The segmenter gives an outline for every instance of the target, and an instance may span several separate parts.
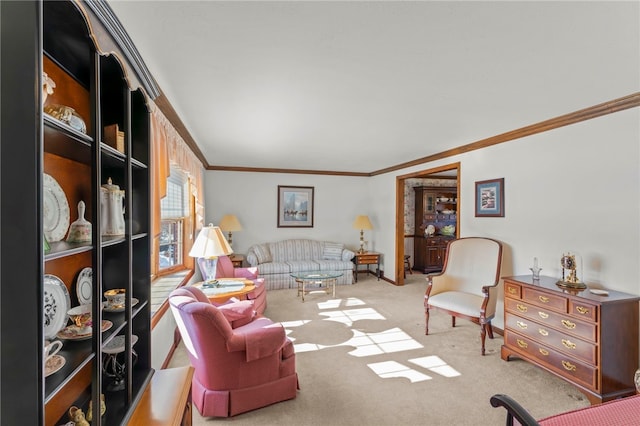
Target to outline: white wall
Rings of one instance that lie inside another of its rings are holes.
[[[367,177],[352,177],[271,173],[245,173],[221,171],[207,171],[205,175],[205,222],[217,224],[224,214],[236,214],[243,228],[243,231],[234,232],[232,236],[234,252],[244,254],[253,243],[272,242],[290,238],[308,238],[338,242],[342,242],[352,249],[359,248],[359,230],[353,229],[352,225],[357,215],[369,215],[375,230],[365,232],[365,239],[370,241],[369,249],[376,249],[377,245],[376,236],[383,225],[378,219],[372,207],[369,182]],[[277,228],[277,219],[278,185],[295,186],[314,186],[314,226],[310,228]],[[393,198],[393,192],[388,195]]]
[[[568,251],[580,254],[584,263],[581,278],[592,286],[640,294],[640,110],[635,108],[562,128],[430,163],[370,178],[210,171],[206,173],[206,220],[215,222],[226,213],[236,213],[246,230],[234,234],[233,241],[237,252],[242,253],[253,243],[300,237],[339,241],[356,248],[360,234],[350,226],[357,214],[369,214],[375,228],[364,236],[372,242],[370,249],[383,252],[384,270],[395,271],[395,188],[397,176],[460,161],[461,193],[459,197],[460,236],[488,236],[504,242],[503,275],[528,274],[534,257],[538,256],[543,275],[561,277],[560,256]],[[276,227],[277,184],[307,186],[315,186],[315,223],[313,228],[293,229]],[[474,214],[475,181],[504,177],[505,181],[505,218],[476,218]],[[502,328],[501,310],[494,322]],[[389,271],[385,276],[394,279]]]

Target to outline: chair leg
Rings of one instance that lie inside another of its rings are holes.
[[[456,325],[456,317],[454,316],[451,317],[452,321],[452,327],[455,327]]]
[[[429,315],[429,309],[427,308],[425,308],[425,335],[428,335],[428,329]]]
[[[490,321],[486,323],[487,331],[488,335],[490,339],[494,339],[494,337],[491,323]]]
[[[481,355],[485,356],[485,338],[487,333],[486,332],[486,324],[481,324]]]

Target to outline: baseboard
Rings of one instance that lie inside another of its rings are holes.
[[[174,340],[168,353],[163,363],[161,368],[164,369],[168,368],[168,367],[175,352],[181,340],[181,336],[177,327],[174,331]]]

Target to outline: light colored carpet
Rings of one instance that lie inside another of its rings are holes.
[[[457,326],[452,329],[450,317],[440,313],[431,313],[430,335],[424,336],[423,296],[426,284],[423,274],[407,275],[407,284],[400,288],[361,274],[358,284],[337,287],[335,299],[323,293],[309,294],[303,304],[296,296],[296,289],[269,291],[266,316],[283,323],[296,347],[296,364],[301,388],[296,399],[276,404],[226,419],[202,418],[194,408],[194,425],[206,425],[215,422],[232,422],[238,425],[499,425],[505,424],[505,410],[491,407],[489,400],[494,393],[506,393],[527,408],[534,417],[539,418],[590,405],[585,397],[571,385],[538,368],[518,359],[506,363],[500,357],[501,336],[496,334],[494,340],[487,339],[487,355],[480,356],[479,326],[465,320],[457,320]],[[188,365],[188,358],[182,344],[175,354],[169,367]]]

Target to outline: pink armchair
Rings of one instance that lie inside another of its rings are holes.
[[[244,301],[226,304],[218,307],[206,302],[207,298],[197,287],[182,287],[173,291],[168,299],[195,372],[192,384],[193,403],[203,417],[228,417],[297,397],[298,380],[295,368],[295,354],[292,343],[288,339],[282,326],[263,316],[254,317],[251,303]],[[230,319],[234,320],[236,328],[232,327]]]
[[[258,314],[262,315],[266,309],[267,305],[267,296],[263,278],[258,278],[258,271],[256,267],[244,268],[234,268],[233,264],[228,256],[219,256],[216,269],[216,278],[245,278],[253,281],[255,285],[255,290],[247,294],[247,299],[252,300],[254,304],[254,308]],[[202,257],[198,262],[202,276],[206,276]]]

